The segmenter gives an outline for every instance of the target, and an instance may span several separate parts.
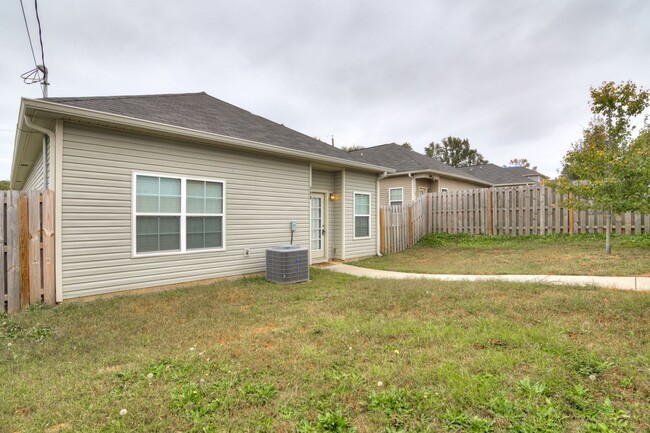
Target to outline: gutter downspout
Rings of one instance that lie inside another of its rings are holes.
[[[49,160],[47,157],[47,147],[49,143],[55,140],[54,133],[46,128],[43,128],[33,123],[30,118],[26,115],[24,115],[24,120],[26,125],[30,128],[39,132],[43,133],[42,154],[44,165],[44,189],[49,189]]]
[[[411,180],[411,201],[413,201],[415,200],[415,196],[416,182],[412,172],[410,172],[409,171],[408,176]]]

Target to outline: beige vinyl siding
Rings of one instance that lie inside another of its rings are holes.
[[[330,213],[331,217],[329,227],[330,225],[330,258],[335,259],[343,259],[343,195],[343,172],[333,172],[333,192],[335,196],[335,200],[330,202]]]
[[[65,123],[63,138],[62,215],[62,258],[63,299],[68,298],[264,271],[266,248],[290,242],[290,221],[298,223],[293,243],[309,246],[309,188],[310,168],[308,162],[299,162],[208,146],[117,133],[109,130],[87,128]],[[145,172],[170,175],[212,178],[225,181],[225,251],[210,251],[132,258],[132,172]],[[250,248],[250,257],[244,257],[244,248]]]
[[[45,165],[43,157],[43,152],[41,151],[34,164],[32,169],[23,186],[21,190],[23,191],[32,190],[41,190],[45,189]]]
[[[404,203],[408,203],[412,201],[413,193],[413,179],[406,175],[400,176],[390,177],[380,180],[380,205],[384,206],[389,204],[389,190],[392,188],[402,187],[404,191]]]
[[[362,173],[346,170],[345,174],[346,226],[345,234],[346,242],[346,259],[376,255],[376,184],[377,178],[375,174]],[[354,193],[365,193],[370,194],[370,238],[354,239]]]
[[[325,192],[329,193],[332,189],[332,173],[320,171],[312,170],[312,191],[321,192]]]
[[[420,193],[419,192],[420,188],[425,188],[427,189],[427,193],[432,192],[433,182],[429,179],[416,179],[416,182],[415,197],[418,198]]]
[[[437,189],[431,192],[440,192],[442,188],[446,188],[450,191],[466,190],[471,189],[483,188],[486,186],[475,183],[447,178],[441,178],[437,183]],[[434,182],[434,188],[436,188],[436,184]]]

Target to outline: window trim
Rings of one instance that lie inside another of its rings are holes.
[[[371,215],[372,217],[372,194],[367,192],[362,192],[354,191],[353,194],[353,240],[362,239],[372,239]],[[369,212],[368,214],[361,214],[357,215],[356,210],[356,195],[367,195],[369,200],[368,202]],[[363,217],[368,217],[368,236],[357,236],[356,231],[356,216]]]
[[[395,187],[393,188],[389,188],[388,197],[388,201],[390,206],[393,206],[398,200],[391,200],[391,191],[394,190],[401,190],[401,200],[399,200],[399,206],[404,204],[404,188],[402,187]]]
[[[226,181],[222,179],[218,179],[206,177],[186,176],[154,172],[132,171],[131,188],[132,192],[131,203],[131,257],[134,258],[190,254],[220,251],[226,251]],[[154,214],[145,212],[141,213],[136,213],[137,189],[137,176],[143,176],[160,177],[178,179],[181,181],[181,212],[177,213],[163,214],[170,216],[176,216],[180,217],[180,250],[168,251],[147,252],[137,253],[137,216],[144,216],[148,215],[157,216],[163,215],[158,213]],[[186,230],[186,219],[193,216],[221,216],[222,220],[222,247],[213,248],[187,249],[186,244],[187,233]],[[195,181],[222,183],[222,214],[198,214],[186,212],[187,201],[186,186],[188,181]]]

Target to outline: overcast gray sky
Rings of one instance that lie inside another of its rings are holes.
[[[650,88],[650,0],[482,1],[280,0],[208,1],[115,0],[105,1],[39,0],[46,65],[50,72],[50,96],[79,96],[166,93],[204,91],[213,96],[327,142],[334,136],[336,144],[370,146],[391,142],[409,142],[421,153],[426,145],[450,135],[465,138],[491,162],[501,165],[516,157],[527,158],[543,172],[554,177],[563,156],[589,121],[589,88],[605,81],[629,80]],[[9,179],[20,96],[40,98],[40,87],[23,84],[20,75],[34,67],[19,0],[4,0],[0,15],[0,179]],[[23,0],[37,58],[40,54],[33,0]]]

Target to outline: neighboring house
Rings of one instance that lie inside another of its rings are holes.
[[[311,263],[334,259],[347,259],[374,255],[378,252],[377,221],[378,176],[392,170],[360,159],[334,147],[202,93],[160,95],[72,98],[22,99],[16,136],[11,183],[13,189],[50,189],[55,190],[56,300],[259,272],[265,270],[265,249],[290,242],[309,248]]]
[[[475,177],[447,164],[394,143],[381,145],[352,151],[349,153],[370,164],[392,167],[396,172],[383,175],[380,181],[380,205],[393,205],[411,202],[421,195],[431,192],[440,192],[491,187],[490,183]]]
[[[538,184],[549,177],[533,170],[523,167],[503,167],[490,163],[486,164],[463,167],[458,168],[467,174],[481,179],[499,187],[506,186],[514,186],[534,184]]]

